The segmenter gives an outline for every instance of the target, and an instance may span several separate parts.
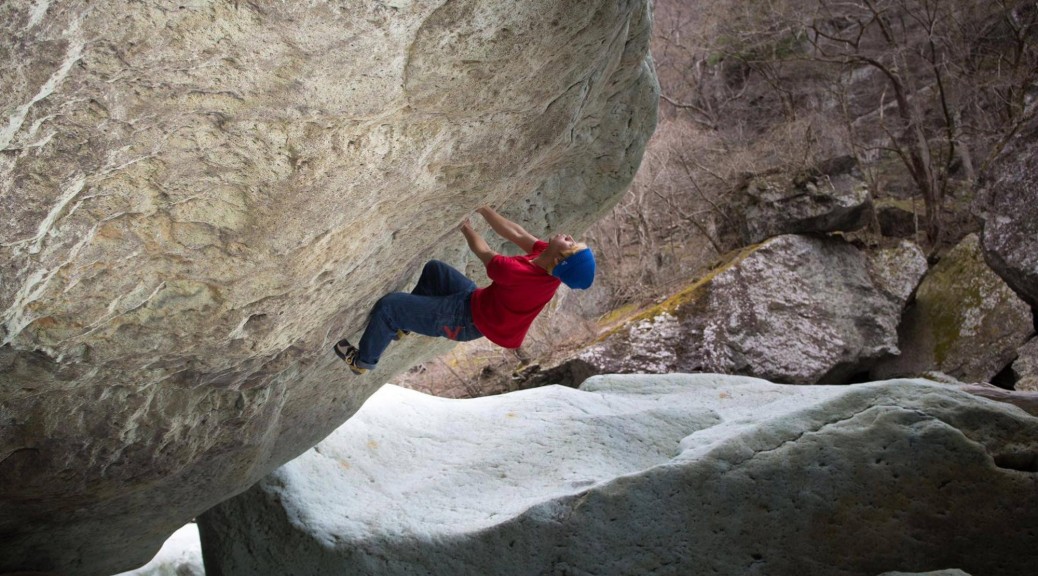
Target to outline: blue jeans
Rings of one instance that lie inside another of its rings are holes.
[[[356,364],[360,367],[370,369],[375,367],[384,351],[392,341],[399,329],[428,336],[446,337],[456,341],[468,341],[483,337],[472,321],[470,298],[477,285],[460,272],[443,262],[432,260],[426,264],[415,288],[409,293],[398,292],[389,294],[381,298],[372,309],[368,324],[358,346],[359,352]]]

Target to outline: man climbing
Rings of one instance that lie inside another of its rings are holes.
[[[459,227],[470,249],[484,264],[491,284],[483,289],[448,264],[433,260],[426,264],[415,288],[409,293],[398,292],[386,295],[375,304],[358,348],[343,338],[333,348],[336,354],[347,363],[353,373],[359,375],[375,367],[390,342],[412,332],[467,342],[483,336],[504,348],[518,348],[535,318],[554,295],[561,282],[574,289],[586,289],[592,284],[595,272],[595,261],[591,250],[568,235],[556,233],[546,242],[533,236],[519,225],[501,216],[488,206],[477,210],[497,234],[518,246],[526,255],[507,257],[494,252],[466,219]]]

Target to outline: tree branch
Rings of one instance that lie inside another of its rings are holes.
[[[675,108],[691,110],[702,116],[709,118],[710,114],[703,108],[694,104],[679,102],[664,94],[661,91],[660,98],[670,104]],[[716,124],[709,120],[704,120],[693,116],[692,121],[711,130],[716,130],[717,128]]]

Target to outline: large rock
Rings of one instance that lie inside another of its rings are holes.
[[[1033,338],[1018,349],[1016,360],[1012,363],[1013,378],[1015,382],[1014,389],[1029,392],[1038,392],[1038,338]]]
[[[816,168],[793,175],[780,171],[745,177],[736,190],[737,211],[742,219],[741,237],[745,244],[758,243],[768,238],[784,234],[800,234],[858,230],[867,225],[872,214],[872,202],[867,184],[862,177],[853,157],[838,157],[823,163]]]
[[[727,265],[634,320],[577,356],[584,373],[634,373],[709,372],[748,375],[786,383],[838,383],[866,369],[877,359],[897,353],[897,328],[904,306],[927,266],[919,247],[906,241],[894,247],[867,254],[842,240],[785,235],[747,249]]]
[[[969,235],[934,266],[920,284],[914,301],[906,311],[901,328],[900,345],[903,353],[897,358],[882,362],[873,371],[873,377],[884,378],[917,375],[934,369],[966,382],[989,382],[1014,360],[1018,349],[1033,333],[1030,308],[985,263],[977,236]]]
[[[580,232],[611,206],[632,178],[654,125],[658,90],[647,49],[650,26],[648,1],[571,1],[397,0],[381,2],[165,2],[93,3],[17,0],[0,3],[0,380],[0,570],[31,569],[105,575],[142,564],[187,520],[302,452],[345,421],[389,375],[437,349],[428,338],[394,347],[380,371],[361,379],[347,377],[329,348],[340,336],[357,334],[377,297],[408,285],[426,259],[435,256],[477,270],[454,227],[475,208],[489,202],[537,233],[560,229]]]
[[[917,572],[957,567],[974,574],[1032,575],[1038,519],[1038,418],[1013,408],[918,379],[848,386],[791,386],[717,375],[594,377],[577,390],[555,386],[472,400],[444,400],[387,385],[353,418],[311,451],[273,473],[247,492],[207,512],[200,525],[208,572],[227,576],[261,574],[453,575],[457,574],[734,575],[756,574],[875,575],[894,570]]]
[[[993,270],[1034,309],[1038,311],[1038,201],[1038,117],[1034,117],[1004,149],[989,171],[989,180],[978,202],[983,221],[982,238],[985,259]]]

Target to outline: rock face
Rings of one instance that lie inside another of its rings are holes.
[[[897,353],[897,328],[904,306],[927,266],[920,248],[908,242],[869,255],[840,240],[785,235],[750,248],[720,269],[581,353],[577,359],[595,373],[711,372],[748,375],[786,383],[836,383],[867,368],[873,360]]]
[[[107,575],[145,563],[175,528],[303,451],[341,424],[388,375],[441,348],[424,338],[396,347],[374,375],[349,379],[329,349],[334,340],[359,333],[372,304],[385,292],[405,288],[430,256],[466,266],[467,252],[455,226],[478,206],[490,203],[537,234],[560,229],[580,232],[611,206],[630,182],[655,123],[658,89],[648,52],[649,2],[426,0],[371,2],[223,2],[174,4],[152,0],[101,7],[90,4],[16,0],[0,4],[0,298],[0,572],[19,569]]]
[[[717,375],[595,377],[577,390],[555,386],[472,400],[444,400],[387,385],[353,418],[314,449],[281,468],[248,491],[206,513],[200,528],[208,572],[227,576],[276,573],[377,575],[444,574],[742,575],[746,574],[875,575],[894,570],[917,572],[957,567],[974,574],[1024,575],[1033,573],[1038,522],[1038,419],[1016,409],[918,379],[847,386],[791,386]]]
[[[985,259],[993,270],[1034,309],[1038,311],[1038,205],[1035,201],[1038,196],[1038,118],[1035,118],[1013,139],[990,169],[991,178],[979,203],[983,219],[982,241]]]
[[[744,220],[741,237],[746,244],[758,243],[768,238],[784,234],[845,231],[858,230],[866,225],[871,214],[872,204],[868,186],[858,172],[855,160],[851,157],[832,159],[812,171],[792,176],[782,173],[748,176],[738,190],[741,205],[738,211]]]
[[[917,291],[915,301],[907,310],[901,328],[901,357],[880,363],[872,373],[877,379],[919,374],[931,370],[937,370],[965,382],[987,382],[1012,362],[1020,346],[1034,333],[1030,309],[985,263],[977,236],[971,234],[939,261],[922,281]]]
[[[1019,349],[1016,360],[1013,362],[1012,367],[1016,390],[1031,392],[1038,392],[1038,338],[1034,338]]]

